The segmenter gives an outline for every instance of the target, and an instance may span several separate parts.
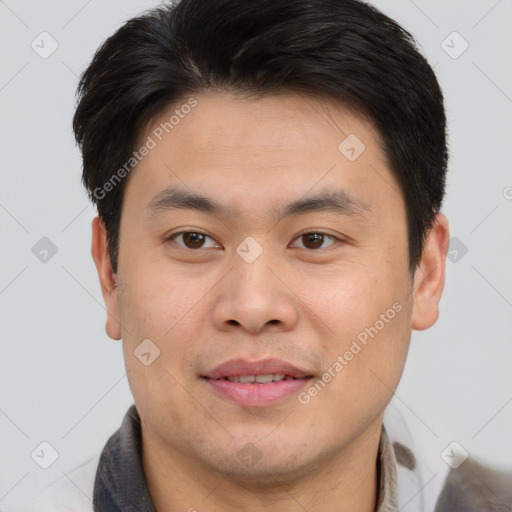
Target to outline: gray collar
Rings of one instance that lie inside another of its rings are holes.
[[[132,404],[124,416],[121,426],[108,440],[101,454],[94,482],[93,502],[94,512],[156,512],[148,490],[143,470],[141,454],[142,454],[140,417],[134,403]]]
[[[394,512],[398,510],[398,496],[397,489],[398,485],[397,478],[397,463],[394,450],[388,437],[385,427],[382,427],[378,453],[378,470],[379,492],[376,509],[376,512]]]

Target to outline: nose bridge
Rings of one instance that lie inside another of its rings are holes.
[[[269,268],[276,265],[268,242],[259,237],[259,242],[253,237],[249,236],[245,239],[237,246],[233,260],[234,267],[233,284],[235,295],[241,303],[250,305],[253,302],[257,302],[263,299],[268,301],[275,296],[276,289],[275,277]]]
[[[275,257],[270,248],[266,248],[264,240],[257,241],[252,237],[248,237],[237,246],[232,259],[232,271],[223,285],[220,297],[215,309],[215,321],[220,329],[230,325],[238,325],[252,332],[257,332],[269,325],[278,325],[281,330],[291,328],[297,317],[296,305],[293,300],[293,295],[277,276],[279,272]]]

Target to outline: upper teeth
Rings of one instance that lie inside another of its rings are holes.
[[[230,376],[226,379],[232,382],[249,383],[255,383],[253,382],[264,384],[273,381],[275,382],[285,380],[293,379],[293,377],[282,374],[268,374],[264,375],[248,375]]]

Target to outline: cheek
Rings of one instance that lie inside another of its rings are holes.
[[[124,358],[131,390],[137,403],[152,403],[159,402],[165,410],[168,399],[177,407],[185,397],[179,384],[184,382],[183,375],[192,364],[193,359],[190,326],[199,323],[201,319],[200,311],[194,307],[198,300],[193,287],[177,279],[171,283],[161,278],[163,274],[155,267],[150,271],[144,272],[133,269],[129,275],[129,279],[125,279],[119,298],[119,311],[123,330],[122,334]]]
[[[143,264],[141,257],[140,264],[132,267],[124,280],[122,292],[120,296],[120,316],[128,337],[132,331],[143,336],[158,339],[163,339],[181,322],[186,322],[196,303],[208,291],[208,284],[205,279],[191,279],[187,273],[177,271],[170,273],[168,268],[162,268],[162,265],[150,264]]]
[[[175,287],[167,287],[148,278],[142,283],[133,282],[133,288],[127,286],[122,300],[121,315],[127,326],[123,333],[123,354],[130,388],[138,408],[151,425],[161,425],[162,432],[166,427],[179,430],[186,421],[183,411],[190,409],[190,398],[186,390],[192,391],[190,377],[194,360],[194,345],[191,341],[190,325],[200,321],[200,313],[191,307],[197,300],[190,300]]]
[[[347,328],[347,335],[339,345],[336,357],[340,356],[344,367],[337,391],[345,397],[351,397],[354,403],[365,404],[371,407],[372,403],[377,404],[390,398],[397,386],[402,374],[408,352],[411,334],[410,325],[412,306],[410,302],[406,302],[406,296],[387,297],[382,301],[378,301],[368,306],[363,317],[359,316],[354,324]]]
[[[331,337],[340,340],[347,340],[356,335],[366,327],[379,319],[379,315],[391,308],[393,303],[401,298],[395,283],[378,278],[380,273],[362,265],[344,270],[337,275],[332,275],[331,279],[320,283],[311,281],[308,287],[305,282],[303,289],[304,301],[322,318],[330,329]]]
[[[318,304],[316,311],[329,328],[328,335],[322,339],[322,349],[328,369],[336,365],[331,371],[341,378],[333,379],[338,383],[331,387],[341,400],[347,397],[358,397],[363,403],[372,401],[371,395],[383,396],[390,393],[389,389],[395,389],[402,372],[409,345],[412,302],[408,293],[407,281],[396,274],[368,269],[354,273],[330,287],[331,291],[328,301],[323,301],[324,295],[319,289],[316,295],[310,295],[310,301]],[[391,276],[386,279],[380,276]]]

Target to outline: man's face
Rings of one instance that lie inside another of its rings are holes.
[[[125,190],[120,231],[117,296],[108,309],[119,319],[129,383],[140,416],[146,442],[175,457],[186,457],[190,464],[230,474],[230,478],[262,480],[272,476],[305,474],[351,447],[368,432],[379,429],[382,413],[400,379],[410,340],[413,305],[413,283],[409,272],[406,212],[400,190],[380,150],[374,129],[363,118],[331,102],[301,95],[269,96],[255,100],[224,94],[196,95],[197,104],[159,141],[154,131],[172,115],[178,104],[155,120],[140,139],[142,145],[149,134],[157,144],[131,174]],[[221,208],[214,213],[198,208],[170,208],[170,190],[207,197]],[[288,204],[306,201],[326,193],[336,193],[340,208],[321,206],[285,211]],[[141,359],[154,362],[146,366],[134,353],[147,338],[161,351],[156,360],[152,351]],[[253,375],[272,374],[277,382],[236,382],[237,372],[246,381]]]

